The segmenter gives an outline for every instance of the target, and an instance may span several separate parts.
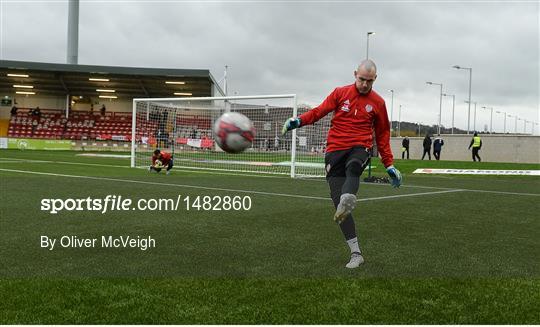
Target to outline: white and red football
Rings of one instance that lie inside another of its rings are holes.
[[[255,129],[251,120],[244,115],[236,112],[226,112],[218,119],[217,119],[214,125],[214,134],[215,140],[221,149],[229,153],[239,153],[252,146],[255,135]]]

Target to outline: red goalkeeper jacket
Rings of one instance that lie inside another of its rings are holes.
[[[387,167],[393,164],[393,157],[390,146],[390,126],[384,99],[373,90],[366,94],[360,94],[353,82],[353,84],[337,88],[317,107],[299,116],[302,126],[312,124],[316,122],[331,112],[333,112],[330,129],[327,138],[327,152],[331,152],[348,149],[358,145],[370,148],[373,146],[373,133],[375,132],[376,143],[383,162],[384,166]]]
[[[171,159],[171,154],[167,152],[163,151],[161,151],[161,161],[164,166],[168,165]],[[156,160],[159,158],[154,155],[152,155],[152,164],[154,165]]]

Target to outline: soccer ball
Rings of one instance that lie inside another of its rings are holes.
[[[215,140],[221,149],[229,153],[239,153],[250,147],[252,145],[255,135],[255,130],[252,121],[242,114],[235,112],[228,112],[223,114],[220,118],[215,121],[214,128]]]
[[[155,159],[154,167],[157,168],[162,168],[163,166],[162,160],[161,162],[158,158],[156,161]]]

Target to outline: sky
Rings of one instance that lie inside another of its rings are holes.
[[[440,105],[440,85],[426,85],[427,81],[443,84],[443,93],[455,95],[455,126],[466,130],[469,92],[469,71],[453,69],[454,64],[472,69],[472,102],[476,102],[476,130],[482,130],[492,122],[494,131],[503,132],[505,111],[507,116],[506,131],[514,132],[517,115],[517,131],[531,133],[534,122],[540,123],[539,96],[539,50],[540,46],[539,1],[102,1],[80,0],[78,64],[187,69],[209,69],[217,80],[221,80],[226,64],[229,95],[297,94],[300,103],[316,106],[336,87],[353,83],[353,71],[366,56],[367,31],[375,32],[369,39],[369,57],[378,65],[378,77],[373,87],[386,101],[389,114],[394,121],[398,121],[401,106],[401,120],[432,125],[438,124]],[[0,0],[0,59],[11,60],[66,63],[68,1],[50,1]],[[452,126],[452,96],[442,98],[442,126]],[[471,110],[470,126],[473,130],[474,104]],[[534,125],[534,134],[539,135],[540,125]]]

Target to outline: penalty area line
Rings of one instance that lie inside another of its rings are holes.
[[[199,186],[195,185],[179,184],[158,182],[154,182],[135,180],[91,176],[73,175],[54,173],[19,170],[0,168],[0,171],[3,171],[17,173],[41,175],[63,177],[81,179],[98,180],[116,182],[130,183],[147,185],[166,186],[195,189],[219,191],[244,193],[275,196],[288,197],[322,200],[331,200],[326,197],[309,196],[293,194],[287,194],[270,192],[266,192],[250,190],[244,190],[223,188]]]
[[[175,165],[174,167],[175,171],[212,175],[218,175],[237,176],[246,177],[244,176],[263,178],[271,178],[292,179],[289,177],[285,177],[286,174],[276,175],[270,175],[267,173],[259,173],[249,174],[243,173],[238,170],[234,170],[239,173],[232,173],[231,170],[223,169],[215,169],[181,166]],[[46,163],[57,164],[74,165],[96,167],[105,167],[127,169],[144,169],[147,167],[136,167],[134,168],[127,165],[98,164],[94,163],[71,162],[63,161],[56,161],[44,160],[30,159],[10,158],[6,158],[11,161],[0,161],[0,163],[17,163],[21,162],[36,163]],[[217,172],[213,170],[218,170],[224,172]]]
[[[366,198],[358,199],[357,202],[371,201],[376,200],[381,200],[397,198],[410,197],[414,196],[429,195],[440,194],[445,193],[462,192],[467,190],[459,189],[451,189],[449,190],[440,191],[428,192],[416,193],[404,194],[387,196],[379,197]]]

